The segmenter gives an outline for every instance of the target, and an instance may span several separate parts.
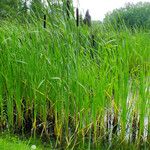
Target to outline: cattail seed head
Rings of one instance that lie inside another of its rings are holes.
[[[46,28],[46,15],[44,15],[44,22],[43,27]]]
[[[66,7],[67,9],[66,10],[68,20],[70,17],[70,0],[67,0]]]
[[[76,8],[76,22],[77,28],[79,25],[79,10],[80,9]]]

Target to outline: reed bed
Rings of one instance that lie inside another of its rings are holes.
[[[54,18],[53,23],[50,17],[45,29],[42,26],[42,20],[32,23],[27,23],[23,25],[19,25],[17,21],[10,23],[6,21],[0,25],[0,119],[0,132],[6,131],[23,136],[29,136],[38,137],[51,143],[54,148],[75,149],[101,149],[99,148],[115,149],[127,146],[132,149],[138,149],[142,148],[147,149],[150,145],[150,94],[149,90],[150,84],[150,55],[149,51],[150,47],[150,32],[146,32],[145,29],[132,31],[126,28],[119,31],[115,31],[110,28],[101,27],[96,29],[85,26],[76,27],[75,21],[69,20],[58,20]],[[92,44],[91,35],[94,34],[95,45]]]

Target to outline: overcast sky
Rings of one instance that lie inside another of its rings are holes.
[[[131,2],[132,3],[136,3],[140,1],[145,2],[145,1],[150,2],[150,0],[73,0],[74,2],[74,6],[77,7],[77,2],[79,2],[79,7],[83,14],[84,14],[87,9],[89,9],[91,16],[93,20],[100,20],[102,21],[106,13],[113,10],[113,9],[122,7],[126,4],[125,3]]]

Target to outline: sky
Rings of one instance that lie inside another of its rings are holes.
[[[127,3],[129,2],[134,3],[141,2],[139,1],[146,2],[150,2],[150,0],[73,0],[74,4],[74,8],[75,7],[79,6],[80,10],[81,10],[82,14],[85,14],[86,10],[89,9],[90,14],[92,18],[92,20],[100,20],[102,21],[105,16],[106,13],[112,11],[114,9],[122,7]]]

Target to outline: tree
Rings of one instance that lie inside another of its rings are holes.
[[[9,17],[16,16],[20,9],[21,5],[21,0],[0,0],[0,17],[3,18]]]
[[[105,24],[110,24],[116,28],[119,28],[123,26],[121,25],[126,25],[128,27],[133,29],[133,28],[137,27],[141,28],[142,27],[146,28],[150,28],[150,3],[146,2],[144,3],[140,2],[136,4],[127,3],[124,8],[122,8],[114,10],[112,13],[109,13],[105,16],[104,21]]]
[[[84,22],[86,24],[89,26],[91,26],[91,17],[89,13],[89,10],[87,10],[85,15]]]

